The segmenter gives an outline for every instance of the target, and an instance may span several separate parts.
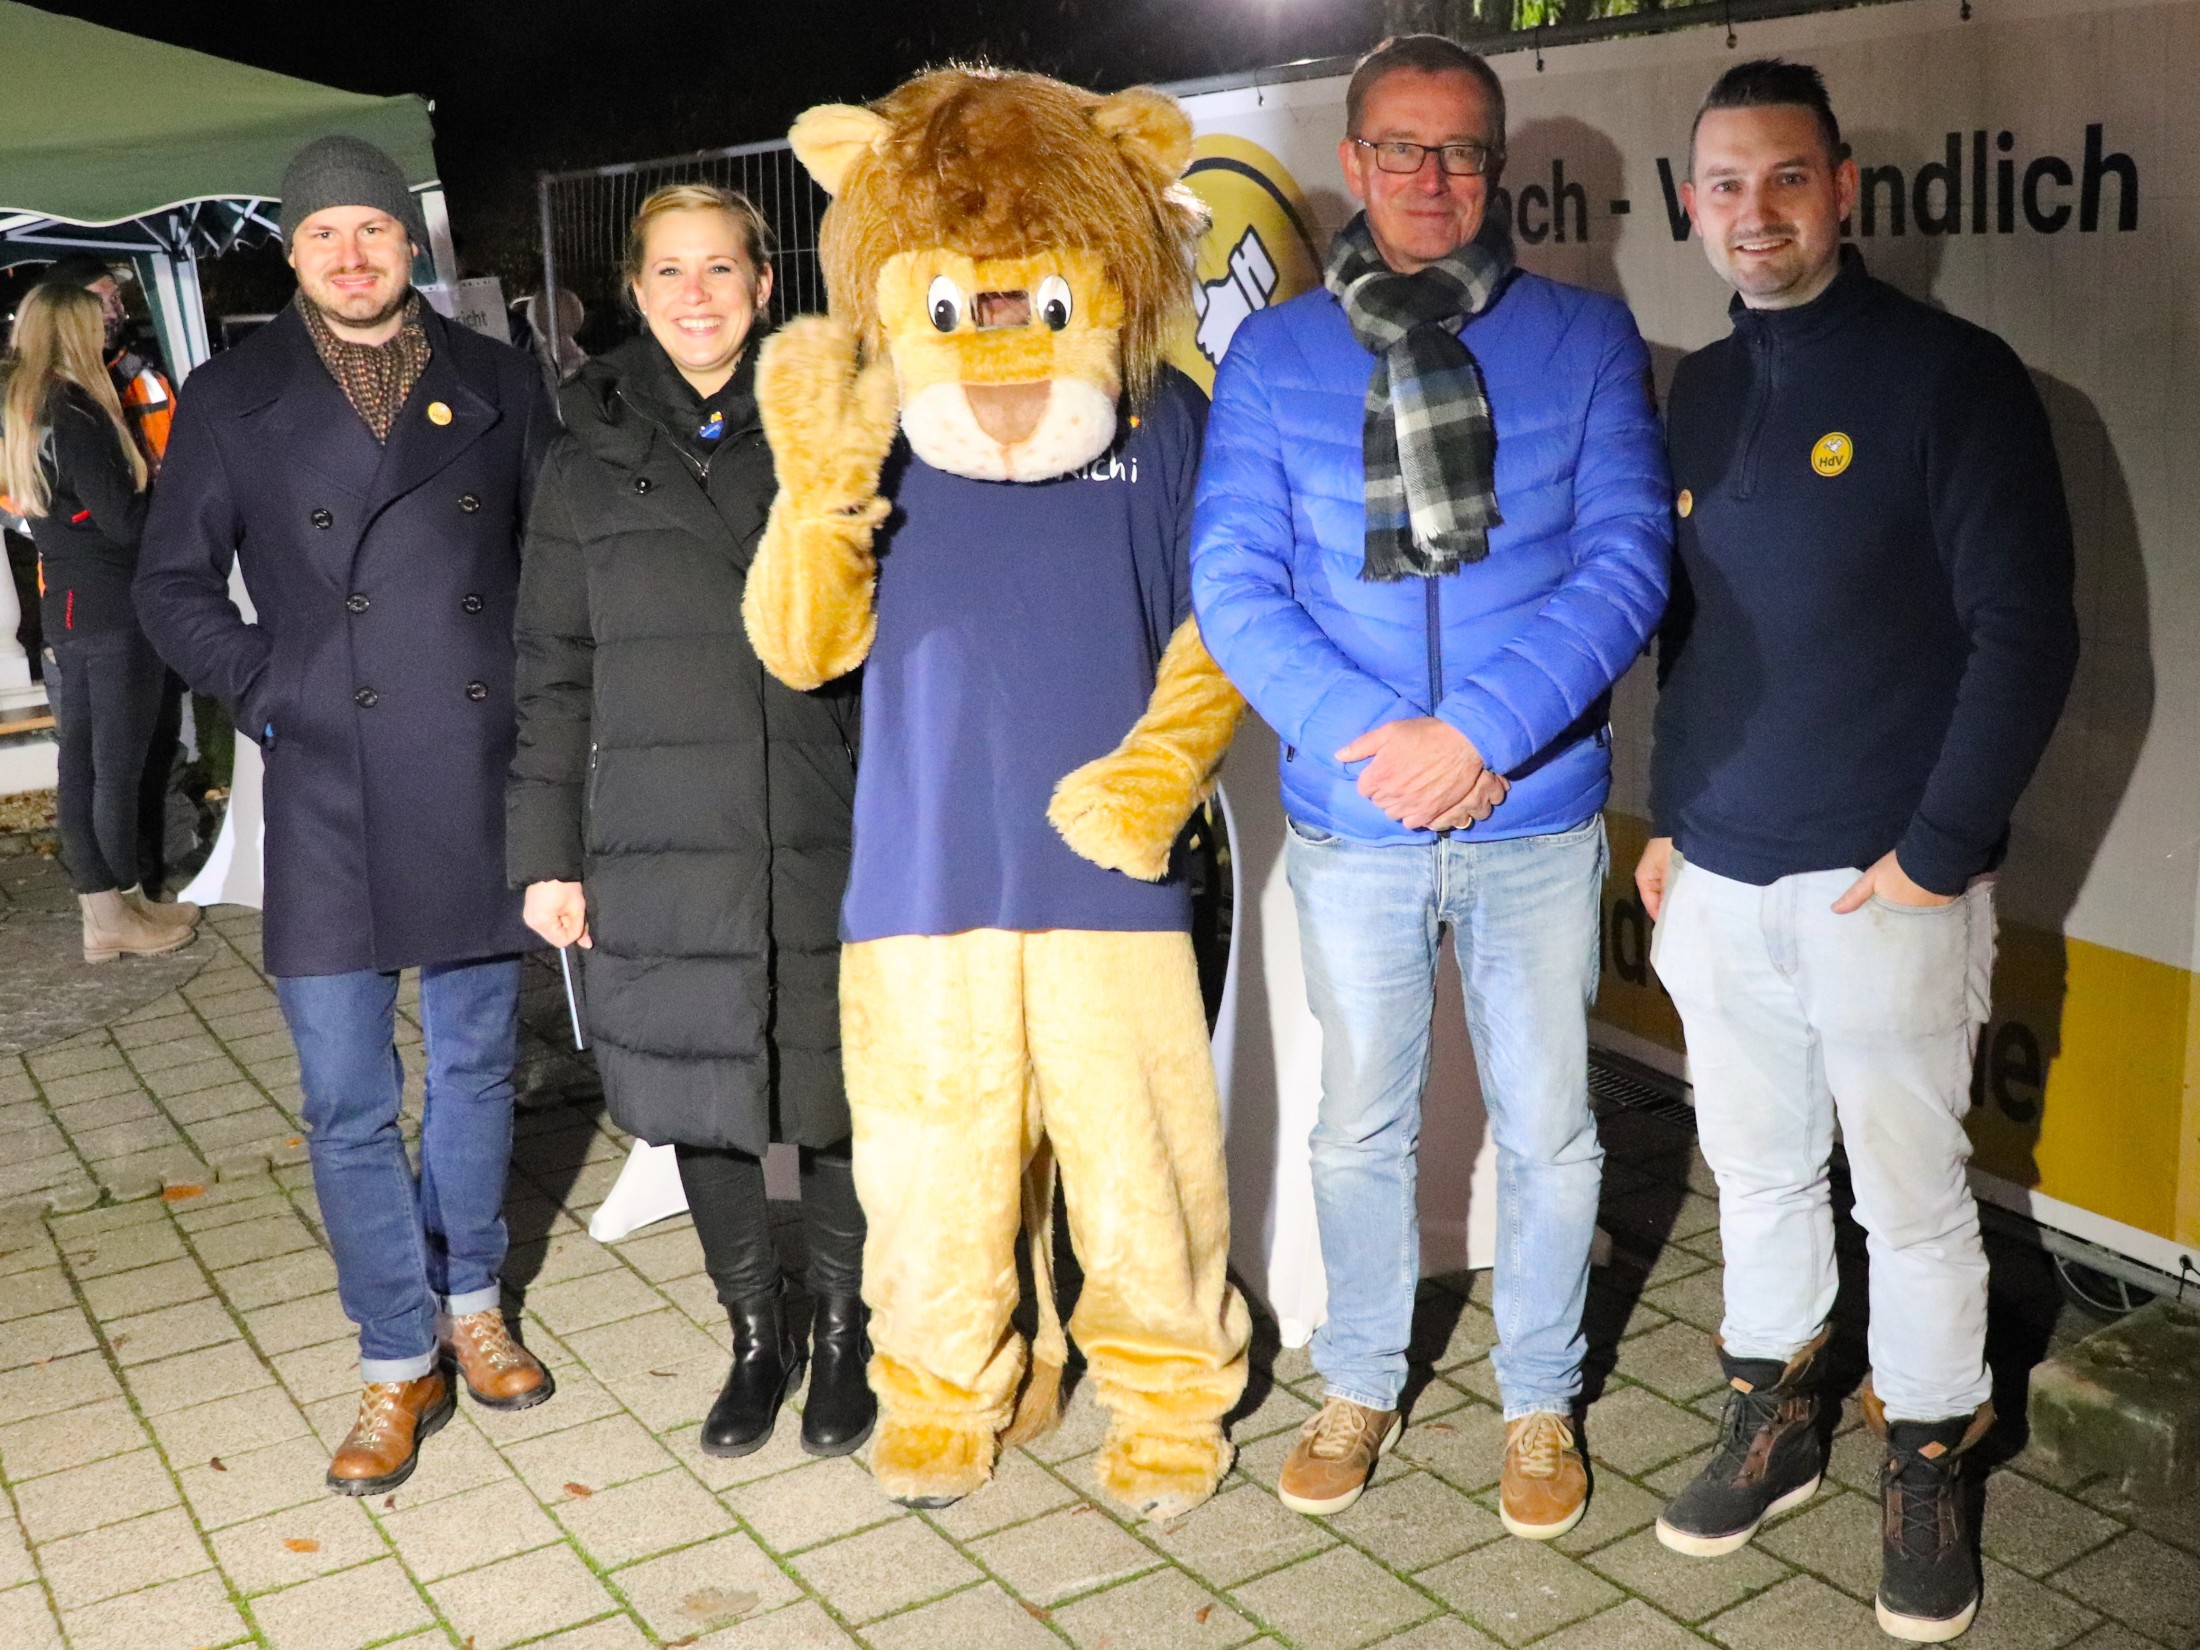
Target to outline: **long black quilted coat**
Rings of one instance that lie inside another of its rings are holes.
[[[582,880],[595,948],[583,954],[586,1019],[614,1120],[645,1140],[762,1150],[771,1140],[830,1146],[850,1133],[838,1054],[838,909],[848,870],[858,705],[853,681],[803,695],[773,680],[755,658],[740,621],[744,579],[774,491],[771,455],[745,395],[702,475],[657,415],[667,364],[646,337],[593,360],[561,396],[567,430],[545,466],[526,537],[517,624],[519,737],[509,793],[508,850],[511,882]]]

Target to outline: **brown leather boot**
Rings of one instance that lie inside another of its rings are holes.
[[[402,1484],[415,1468],[419,1444],[440,1429],[455,1411],[455,1398],[448,1380],[439,1368],[414,1380],[391,1383],[370,1383],[363,1388],[358,1419],[332,1458],[326,1479],[330,1489],[354,1498],[380,1493]]]
[[[155,923],[141,914],[120,889],[81,895],[83,955],[87,963],[104,963],[125,955],[156,955],[172,951],[190,943],[196,931],[192,927],[176,928]]]
[[[1570,1531],[1585,1513],[1588,1491],[1586,1468],[1573,1431],[1565,1416],[1540,1411],[1507,1423],[1500,1496],[1501,1521],[1512,1535],[1530,1540],[1551,1540]]]
[[[153,898],[140,886],[121,891],[124,900],[144,920],[158,927],[187,930],[194,929],[201,917],[201,909],[197,904],[185,901],[165,902]]]
[[[483,1407],[503,1411],[521,1410],[542,1403],[554,1393],[554,1380],[537,1359],[513,1338],[500,1308],[492,1308],[448,1320],[443,1342],[453,1356],[471,1399]]]

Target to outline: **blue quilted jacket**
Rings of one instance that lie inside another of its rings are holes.
[[[1502,525],[1491,531],[1489,557],[1436,580],[1362,581],[1364,520],[1363,405],[1374,358],[1354,340],[1340,303],[1320,289],[1249,317],[1238,329],[1216,379],[1193,525],[1192,593],[1205,645],[1284,743],[1281,777],[1285,809],[1301,825],[1373,844],[1426,841],[1367,802],[1335,752],[1375,725],[1432,712],[1458,728],[1512,785],[1510,797],[1472,838],[1522,837],[1571,829],[1600,809],[1609,789],[1608,690],[1643,648],[1665,606],[1672,538],[1672,495],[1645,347],[1623,303],[1521,271],[1461,334],[1480,364],[1497,428],[1495,482]]]

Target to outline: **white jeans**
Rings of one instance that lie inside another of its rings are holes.
[[[1719,1185],[1725,1271],[1723,1340],[1734,1357],[1788,1359],[1826,1323],[1837,1288],[1827,1170],[1837,1115],[1870,1262],[1870,1351],[1874,1387],[1892,1419],[1927,1421],[1972,1413],[1990,1392],[1984,1357],[1988,1272],[1965,1170],[1971,1146],[1963,1129],[1977,1035],[1987,1016],[1994,942],[1991,884],[1982,880],[1947,908],[1902,908],[1875,899],[1847,916],[1829,909],[1860,873],[1845,869],[1799,874],[1759,888],[1687,864],[1674,853],[1652,959],[1683,1020],[1701,1145]]]

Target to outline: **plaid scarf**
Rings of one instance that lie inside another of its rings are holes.
[[[1363,427],[1367,517],[1361,578],[1375,582],[1442,575],[1488,555],[1488,529],[1501,523],[1494,487],[1495,433],[1477,362],[1456,331],[1462,322],[1486,309],[1512,264],[1509,246],[1495,252],[1473,241],[1414,275],[1396,273],[1384,261],[1361,213],[1338,233],[1326,264],[1324,284],[1342,303],[1355,339],[1378,357],[1367,387]]]
[[[383,444],[410,394],[425,371],[433,354],[421,318],[423,302],[416,291],[408,297],[398,333],[384,345],[366,345],[339,338],[301,289],[294,301],[322,362],[378,442]]]

